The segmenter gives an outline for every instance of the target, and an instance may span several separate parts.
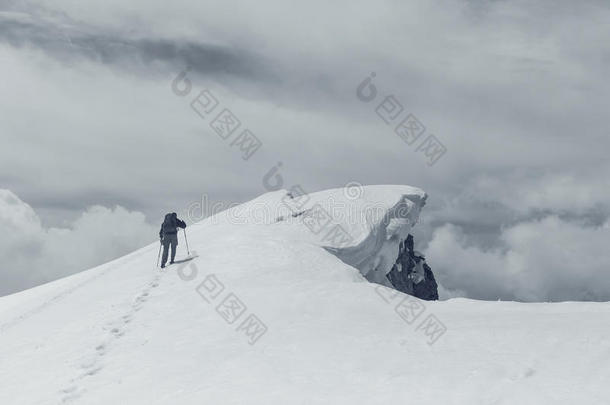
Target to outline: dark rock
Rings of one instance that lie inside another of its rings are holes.
[[[431,269],[425,262],[425,257],[414,250],[413,236],[409,234],[405,241],[401,242],[399,248],[399,255],[392,269],[386,276],[391,283],[393,287],[400,291],[424,300],[438,300],[438,287]]]

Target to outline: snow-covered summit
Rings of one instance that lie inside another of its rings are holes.
[[[305,242],[317,245],[334,254],[344,262],[356,268],[370,281],[384,285],[391,286],[386,276],[390,272],[398,257],[400,244],[410,234],[413,227],[418,221],[421,210],[425,204],[427,197],[425,192],[415,187],[394,185],[358,186],[348,188],[339,188],[308,194],[303,194],[282,190],[265,194],[258,198],[203,221],[200,225],[205,226],[211,224],[232,224],[256,226],[269,225],[266,231],[280,234],[295,242]]]
[[[421,404],[541,404],[606,403],[609,398],[607,356],[610,350],[609,304],[593,303],[525,304],[465,300],[425,301],[367,281],[371,275],[384,274],[397,265],[391,262],[406,251],[399,241],[408,234],[427,198],[421,190],[400,186],[378,186],[314,193],[302,205],[293,191],[272,192],[187,228],[190,247],[199,257],[167,268],[164,272],[155,267],[159,245],[155,243],[109,263],[27,291],[0,298],[0,403],[5,404],[202,404],[390,404],[407,402]],[[186,254],[182,239],[178,260]],[[349,219],[350,211],[366,220]]]

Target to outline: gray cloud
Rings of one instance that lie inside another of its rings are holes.
[[[64,16],[50,20],[30,14],[5,12],[0,12],[0,39],[15,48],[32,47],[41,50],[53,58],[63,61],[85,58],[101,64],[117,65],[130,69],[142,71],[152,71],[162,66],[164,70],[175,71],[189,66],[195,74],[244,77],[250,80],[269,80],[270,70],[264,63],[263,58],[248,50],[187,40],[159,38],[141,38],[125,33],[104,32],[98,28],[71,20]]]

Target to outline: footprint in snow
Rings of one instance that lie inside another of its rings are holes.
[[[88,371],[80,377],[95,376],[98,372],[102,370],[102,366],[99,366],[99,365],[94,368]]]
[[[91,358],[85,361],[81,364],[81,368],[85,369],[89,369],[95,367],[97,364],[97,358]]]
[[[118,328],[113,328],[111,331],[111,332],[116,338],[120,337],[124,335],[124,332]]]
[[[83,389],[76,386],[71,386],[62,390],[61,391],[64,395],[62,399],[61,400],[62,403],[68,403],[73,401],[77,399],[81,396],[84,391]]]

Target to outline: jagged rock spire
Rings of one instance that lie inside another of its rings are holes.
[[[438,300],[438,286],[431,269],[425,261],[425,257],[414,249],[414,242],[413,237],[410,233],[405,240],[400,243],[399,248],[399,255],[391,271],[387,274],[387,278],[396,289],[403,292],[425,300]]]

